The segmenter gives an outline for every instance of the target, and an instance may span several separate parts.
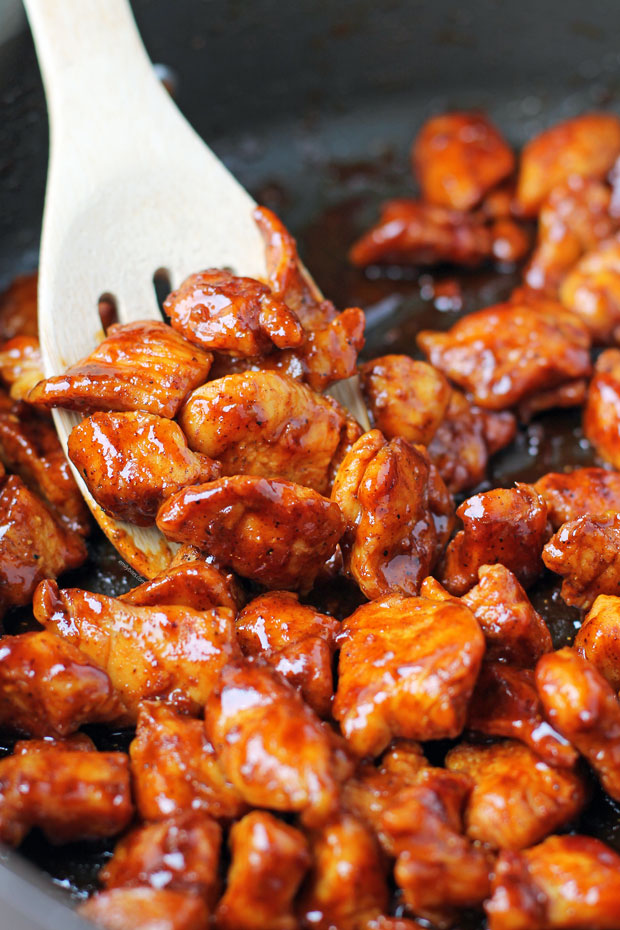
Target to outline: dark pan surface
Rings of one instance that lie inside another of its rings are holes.
[[[302,254],[324,292],[340,306],[360,305],[368,311],[367,357],[394,350],[416,355],[415,336],[421,327],[447,328],[462,314],[507,296],[519,274],[488,271],[458,275],[465,299],[461,311],[440,310],[427,298],[428,281],[409,271],[364,274],[346,265],[346,247],[375,215],[381,199],[414,192],[408,166],[408,146],[425,116],[443,109],[475,106],[486,109],[515,146],[556,120],[588,108],[620,109],[620,53],[617,49],[620,8],[610,0],[559,2],[477,0],[469,4],[358,0],[333,4],[326,0],[299,0],[295,3],[176,0],[173,15],[167,0],[137,0],[133,6],[152,59],[170,66],[178,79],[178,102],[188,118],[256,198],[276,210],[298,237]],[[0,288],[16,273],[36,267],[47,156],[45,105],[30,38],[26,31],[0,49]],[[578,414],[552,412],[523,429],[511,449],[494,459],[490,484],[509,484],[516,478],[532,480],[549,470],[593,462],[592,452],[581,434]],[[50,883],[23,867],[14,853],[0,856],[0,916],[0,927],[15,930],[73,930],[68,913],[33,887]],[[75,899],[94,889],[96,872],[109,853],[105,846],[81,845],[51,848],[36,834],[25,843],[23,853]],[[115,595],[138,582],[100,535],[93,537],[90,564],[64,581]],[[556,646],[572,641],[579,613],[565,607],[550,576],[534,589],[533,600],[550,625]],[[599,794],[576,828],[595,834],[620,850],[619,807]],[[28,628],[33,621],[28,609],[11,614],[5,625],[8,633]],[[99,746],[126,745],[128,735],[91,731]],[[0,748],[9,752],[11,742],[0,738]],[[455,278],[448,269],[433,278]]]

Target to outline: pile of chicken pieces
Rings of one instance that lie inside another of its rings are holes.
[[[0,304],[0,533],[0,613],[32,603],[38,629],[0,638],[0,726],[19,737],[12,754],[0,759],[0,840],[16,847],[36,828],[53,844],[118,837],[114,852],[99,874],[100,891],[79,907],[83,915],[107,930],[404,930],[458,927],[465,911],[484,913],[490,930],[617,930],[620,925],[620,854],[592,836],[575,834],[574,825],[596,792],[620,803],[620,476],[620,305],[620,206],[614,187],[620,148],[620,118],[597,112],[552,127],[529,142],[518,159],[486,116],[462,112],[431,118],[411,149],[421,198],[387,203],[378,224],[351,248],[354,264],[514,262],[528,254],[531,223],[538,218],[537,240],[520,288],[505,303],[470,313],[446,332],[420,332],[419,345],[428,362],[391,354],[358,366],[365,320],[359,307],[339,312],[308,283],[291,236],[269,209],[257,208],[256,219],[265,239],[268,275],[264,282],[212,268],[190,276],[164,303],[169,320],[110,325],[92,354],[58,377],[44,378],[36,338],[36,281],[19,278]],[[106,515],[141,526],[155,525],[178,548],[169,568],[117,598],[56,584],[58,576],[84,562],[91,523],[48,416],[54,406],[83,413],[69,440],[69,458]],[[544,409],[584,405],[584,431],[601,464],[465,496],[485,479],[489,457],[512,441],[519,426]],[[562,577],[561,597],[583,614],[573,645],[554,651],[550,631],[526,593],[546,569]],[[359,587],[358,609],[341,620],[313,604],[315,585],[346,579]],[[357,373],[372,422],[367,432],[324,389]],[[90,724],[136,728],[128,752],[100,752],[82,728]],[[606,346],[592,367],[592,346]]]

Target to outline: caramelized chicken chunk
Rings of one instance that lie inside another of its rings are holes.
[[[574,648],[594,665],[616,692],[620,691],[620,596],[599,595],[596,599],[578,631],[574,641]]]
[[[309,606],[300,604],[296,595],[290,592],[275,592],[255,598],[240,613],[236,622],[237,638],[243,652],[249,656],[262,656],[291,684],[299,690],[306,701],[319,716],[328,717],[333,694],[332,664],[337,634],[341,625],[332,617],[321,613]]]
[[[484,638],[472,613],[460,603],[452,600],[440,603],[421,598],[408,598],[393,596],[364,605],[343,622],[338,686],[332,714],[357,755],[378,755],[394,737],[425,740],[457,736],[464,727],[468,704],[479,671],[484,649]]]
[[[217,908],[216,919],[218,928],[233,930],[297,930],[298,924],[293,912],[293,900],[310,863],[310,857],[307,840],[301,832],[264,811],[254,811],[232,826],[230,834],[232,860],[227,879],[227,889]]]
[[[404,355],[386,355],[366,363],[360,367],[360,385],[374,423],[387,439],[401,437],[412,443],[429,444],[443,419],[450,401],[451,389],[445,377],[430,365],[412,359]]]
[[[517,742],[508,741],[497,744],[477,746],[463,742],[448,753],[445,764],[448,770],[465,774],[474,780],[474,786],[465,810],[466,832],[470,837],[496,849],[523,849],[535,844],[576,817],[585,805],[587,794],[583,777],[569,770],[555,768],[545,763],[529,747]]]
[[[335,400],[317,395],[303,384],[275,371],[237,373],[210,382],[194,391],[187,400],[181,412],[179,420],[191,448],[221,462],[226,475],[250,474],[269,478],[276,477],[296,482],[324,494],[329,491],[331,470],[336,457],[342,458],[341,443],[350,418]],[[355,424],[358,436],[362,430]]]
[[[220,820],[229,820],[237,817],[245,811],[246,805],[238,792],[225,776],[213,747],[207,738],[203,722],[180,714],[162,702],[146,701],[140,705],[136,733],[129,750],[134,791],[137,809],[141,817],[148,821],[158,821],[192,812],[200,812]]]
[[[81,904],[78,909],[80,915],[105,930],[187,930],[205,930],[208,924],[209,916],[207,905],[203,899],[197,895],[164,889],[145,887],[117,888],[97,894]]]
[[[585,435],[600,456],[614,467],[620,469],[620,349],[606,349],[596,361],[594,375],[589,388],[583,421]]]
[[[99,872],[98,879],[103,888],[109,889],[120,887],[144,886],[196,893],[213,903],[218,889],[218,868],[221,840],[221,828],[216,822],[202,813],[190,812],[158,823],[148,824],[134,829],[117,844],[113,856]]]
[[[620,902],[620,856],[600,841],[589,836],[551,836],[541,844],[523,852],[502,851],[496,866],[491,898],[485,905],[489,921],[489,930],[575,930],[589,928],[600,930],[615,930],[618,926],[618,910]]]
[[[595,343],[604,345],[617,342],[620,329],[620,236],[616,236],[595,246],[580,259],[563,281],[560,291],[560,297],[564,306],[581,318],[588,328]]]
[[[536,671],[536,684],[547,716],[552,725],[584,755],[598,775],[607,793],[616,800],[620,800],[620,704],[613,690],[594,665],[571,648],[565,648],[540,658]]]
[[[620,513],[610,512],[600,516],[585,516],[564,524],[543,548],[543,560],[547,568],[563,577],[561,595],[566,604],[588,610],[600,594],[616,595],[620,590]]]
[[[124,709],[105,672],[93,664],[73,645],[48,632],[31,632],[15,636],[4,636],[0,642],[0,722],[3,727],[34,736],[65,736],[78,729],[82,724],[122,720]]]
[[[521,155],[516,195],[518,207],[524,215],[534,216],[551,190],[574,176],[598,179],[604,178],[620,154],[620,119],[613,114],[590,112],[561,122],[540,133],[526,144]]]
[[[599,181],[572,175],[567,181],[553,188],[541,207],[538,230],[538,242],[525,273],[525,281],[530,287],[556,293],[564,279],[584,253],[594,248],[618,228],[618,220],[610,213],[611,201],[611,189]],[[574,309],[570,302],[561,301],[570,309]],[[588,318],[583,320],[588,325]]]
[[[345,565],[367,598],[374,598],[393,593],[416,594],[423,578],[430,573],[451,531],[453,523],[453,505],[451,497],[438,473],[429,461],[423,447],[415,447],[400,437],[387,442],[378,429],[362,435],[347,455],[338,470],[332,491],[332,498],[339,506],[347,521],[347,531],[341,543]]]
[[[47,736],[39,739],[31,738],[16,741],[13,750],[13,755],[17,756],[25,753],[40,752],[69,751],[94,752],[96,747],[92,739],[84,733],[77,732],[65,737]]]
[[[73,532],[65,529],[59,524],[38,497],[29,491],[18,476],[10,475],[0,487],[0,612],[10,605],[23,605],[29,603],[37,584],[45,577],[56,577],[66,570],[78,567],[86,560],[87,552],[83,539]]]
[[[577,762],[578,754],[571,744],[545,721],[542,702],[536,689],[534,673],[531,669],[517,668],[501,662],[484,662],[469,707],[467,728],[485,736],[510,737],[523,743],[549,765],[570,768]]]
[[[486,659],[491,660],[502,660],[526,667],[532,667],[541,655],[552,650],[551,636],[545,622],[533,607],[515,575],[502,564],[482,565],[478,570],[478,583],[463,596],[463,603],[467,605],[478,621],[486,640]]]
[[[138,606],[178,605],[198,610],[208,610],[221,607],[227,608],[236,612],[243,603],[244,596],[236,579],[232,574],[224,572],[202,559],[198,558],[174,565],[162,573],[121,595],[120,600]]]
[[[137,412],[99,412],[88,417],[72,429],[68,442],[68,454],[96,501],[109,516],[145,527],[154,523],[158,509],[166,498],[183,487],[215,479],[221,472],[220,464],[189,449],[181,428],[171,420],[148,413]]]
[[[113,836],[123,830],[130,821],[133,813],[129,779],[128,757],[122,753],[106,753],[57,749],[52,752],[23,752],[0,760],[0,839],[9,845],[18,846],[33,827],[39,827],[51,843],[60,844],[78,840]]]
[[[485,409],[500,410],[513,406],[533,395],[588,376],[591,369],[589,350],[590,338],[587,328],[580,319],[557,303],[541,297],[535,306],[530,299],[498,304],[470,314],[460,320],[447,332],[422,331],[418,335],[418,343],[432,364],[463,389],[471,393],[476,403]]]
[[[464,595],[476,582],[480,567],[500,563],[514,573],[518,581],[526,588],[534,582],[543,569],[541,555],[548,533],[546,506],[543,499],[528,485],[517,483],[513,489],[499,488],[470,497],[455,511],[463,523],[463,528],[448,545],[439,578],[451,594]]]
[[[547,473],[532,486],[544,500],[547,506],[547,516],[554,530],[558,529],[565,523],[590,514],[602,514],[608,511],[620,511],[620,474],[601,468],[578,468],[571,472]]]
[[[271,588],[288,588],[309,590],[320,568],[333,553],[344,530],[344,521],[338,505],[310,489],[286,480],[270,480],[254,476],[237,475],[182,490],[171,496],[160,508],[157,518],[157,526],[169,539],[198,546],[206,550],[222,565],[245,577]]]
[[[36,493],[67,528],[87,536],[91,527],[91,518],[52,423],[31,409],[19,411],[19,416],[12,412],[0,412],[0,459],[9,470],[19,475],[29,489]]]
[[[163,322],[150,320],[110,326],[103,342],[87,357],[69,368],[64,374],[42,381],[34,387],[28,396],[28,401],[45,407],[62,407],[82,411],[106,410],[127,411],[138,410],[170,418],[174,417],[188,393],[206,380],[211,364],[212,356],[189,343]]]
[[[466,211],[471,209],[493,188],[513,172],[515,167],[515,159],[512,151],[490,120],[480,112],[455,111],[439,115],[427,120],[415,140],[411,154],[413,170],[419,181],[423,199],[428,202]]]
[[[15,276],[8,289],[0,295],[0,341],[11,339],[16,336],[38,337],[37,315],[38,299],[38,272]]]
[[[11,397],[15,400],[24,400],[30,391],[38,382],[44,378],[42,359],[38,339],[26,336],[18,336],[0,345],[0,377],[9,388]]]
[[[164,309],[170,318],[171,325],[188,340],[204,349],[242,357],[266,354],[274,348],[292,348],[300,346],[304,340],[304,332],[300,322],[282,299],[273,294],[268,286],[252,278],[236,276],[225,270],[209,269],[189,276],[164,302]]]
[[[106,670],[115,689],[120,693],[129,714],[135,718],[140,701],[146,698],[166,699],[185,709],[202,707],[213,689],[222,666],[239,654],[234,628],[234,612],[224,608],[199,611],[175,605],[162,607],[138,607],[113,598],[76,589],[59,590],[55,582],[45,581],[37,589],[33,607],[37,621],[77,647],[101,668]]]
[[[218,687],[208,702],[206,713],[206,730],[226,775],[249,804],[274,810],[302,812],[305,821],[310,824],[320,823],[333,814],[337,806],[339,782],[350,773],[350,764],[332,733],[304,702],[298,692],[269,667],[248,661],[228,664],[222,671]]]
[[[378,918],[387,908],[389,897],[384,865],[375,838],[365,825],[347,813],[342,813],[328,824],[311,834],[313,867],[300,902],[300,911],[304,926],[325,930],[355,930],[367,926],[368,921]]]

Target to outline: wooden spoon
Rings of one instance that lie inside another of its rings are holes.
[[[50,153],[42,236],[39,287],[39,329],[45,376],[57,375],[89,353],[103,337],[98,308],[99,297],[106,292],[115,296],[119,322],[161,317],[154,287],[154,273],[165,268],[174,289],[191,273],[209,267],[229,267],[239,274],[263,278],[266,273],[264,244],[251,216],[256,204],[186,122],[155,75],[126,0],[25,0],[46,90],[50,127]],[[143,576],[151,577],[168,566],[175,547],[155,528],[140,528],[111,519],[98,507],[75,468],[73,473],[95,518],[124,559]],[[367,427],[366,413],[355,378],[336,386],[331,392]],[[58,409],[53,415],[63,448],[80,416]]]

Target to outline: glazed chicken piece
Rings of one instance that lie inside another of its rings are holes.
[[[216,914],[217,927],[225,930],[297,930],[298,924],[293,912],[293,900],[311,861],[307,840],[301,832],[265,811],[254,811],[232,826],[229,840],[233,860],[228,871],[226,892],[219,902]]]
[[[423,578],[431,572],[450,534],[453,524],[453,506],[452,499],[437,471],[430,462],[423,447],[416,447],[399,438],[387,442],[378,429],[365,434],[358,440],[342,462],[333,485],[332,496],[347,520],[347,531],[341,543],[345,567],[355,580],[366,597],[372,599],[393,593],[416,594]]]
[[[19,475],[28,488],[42,498],[46,505],[67,528],[85,536],[89,534],[91,526],[90,514],[76,483],[54,427],[48,419],[35,412],[33,408],[23,409],[16,412],[0,411],[0,459],[9,470]]]
[[[458,601],[434,602],[423,598],[391,596],[362,606],[343,622],[339,666],[339,681],[332,714],[340,724],[344,735],[357,755],[379,755],[394,737],[423,740],[455,737],[461,732],[484,652],[484,638],[472,613]]]
[[[485,195],[515,170],[514,154],[497,129],[485,115],[479,112],[455,111],[433,117],[426,121],[416,138],[411,151],[412,169],[419,182],[423,199],[427,202],[466,211],[477,205]]]
[[[246,660],[228,664],[222,671],[218,687],[208,702],[205,719],[207,734],[213,745],[225,774],[249,804],[274,810],[301,812],[303,820],[309,825],[320,824],[336,811],[338,798],[339,783],[350,774],[351,765],[336,737],[305,703],[297,691],[268,666]]]
[[[17,336],[38,337],[37,310],[38,273],[34,272],[15,277],[6,291],[0,295],[0,341],[8,340]]]
[[[187,607],[201,611],[222,607],[236,611],[243,605],[244,595],[234,575],[222,571],[215,566],[198,557],[185,562],[174,563],[167,570],[120,596],[120,600],[136,606],[152,606],[175,605]]]
[[[18,401],[26,398],[29,392],[38,382],[44,378],[42,359],[38,339],[30,336],[18,336],[2,344],[0,342],[0,377],[9,389],[11,398]]]
[[[486,659],[504,661],[526,667],[533,667],[541,655],[552,650],[551,636],[544,620],[534,609],[521,585],[513,573],[502,564],[482,565],[478,570],[478,583],[463,596],[462,601],[472,612],[478,621],[486,640]]]
[[[233,356],[248,357],[266,354],[275,348],[296,348],[304,342],[304,331],[299,320],[282,299],[272,293],[268,286],[252,278],[236,276],[225,270],[210,269],[189,276],[164,302],[164,309],[170,319],[171,325],[189,341],[206,350],[211,350]]]
[[[571,648],[564,648],[540,658],[536,671],[536,683],[546,715],[553,727],[572,743],[588,761],[599,777],[604,788],[613,799],[620,800],[620,704],[613,690],[594,665]]]
[[[588,928],[599,930],[617,930],[620,899],[620,856],[600,841],[587,836],[571,835],[550,837],[541,844],[523,852],[503,851],[497,862],[491,898],[485,905],[489,921],[489,930],[578,930]]]
[[[343,457],[342,443],[351,424],[355,426],[354,439],[361,435],[361,429],[333,399],[319,396],[303,384],[275,371],[237,373],[210,382],[191,393],[180,414],[179,420],[191,449],[221,461],[224,475],[250,474],[270,478],[283,478],[314,489],[322,494],[328,493],[331,482],[331,471]]]
[[[221,466],[208,457],[191,451],[180,427],[171,420],[148,413],[136,412],[98,412],[86,418],[72,429],[68,442],[68,454],[96,501],[109,516],[141,526],[153,525],[158,509],[166,498],[183,487],[215,479],[221,474]]]
[[[250,656],[262,656],[291,684],[299,690],[307,703],[323,718],[329,715],[333,693],[332,667],[337,635],[340,629],[340,623],[332,617],[321,613],[309,606],[300,604],[297,596],[290,592],[274,592],[254,599],[242,610],[236,621],[237,639],[244,654]]]
[[[585,435],[600,457],[611,464],[615,468],[620,469],[620,349],[607,349],[598,358],[595,365],[594,375],[590,384],[583,419],[583,426]]]
[[[448,545],[438,578],[452,595],[463,595],[475,584],[481,567],[500,563],[512,572],[523,587],[527,588],[537,579],[543,568],[541,553],[549,534],[544,500],[528,485],[518,483],[511,489],[498,488],[472,496],[457,508],[456,515],[463,521],[463,528]]]
[[[99,410],[131,411],[138,410],[170,418],[175,416],[188,393],[206,380],[212,361],[212,356],[189,343],[169,326],[160,321],[150,321],[116,324],[109,328],[106,337],[89,356],[67,369],[65,374],[42,381],[32,389],[27,398],[29,402],[48,408],[59,407],[88,412]]]
[[[103,866],[98,875],[98,881],[104,889],[143,886],[190,892],[204,897],[212,906],[215,902],[219,884],[218,869],[221,840],[221,828],[216,822],[203,814],[192,811],[158,823],[148,824],[136,828],[122,838],[115,848],[113,857]]]
[[[91,738],[84,733],[77,732],[65,737],[47,736],[39,739],[31,738],[18,740],[14,743],[13,756],[38,752],[69,751],[74,752],[95,752],[97,748]]]
[[[485,478],[489,457],[510,443],[516,434],[516,421],[514,415],[508,411],[487,411],[471,404],[460,391],[452,390],[445,415],[427,448],[427,454],[439,472],[449,491],[454,495],[478,484]]]
[[[385,866],[373,834],[365,825],[347,813],[342,813],[323,828],[313,831],[310,838],[313,857],[313,867],[301,898],[299,909],[304,927],[312,927],[318,930],[359,930],[368,926],[368,921],[376,919],[387,909],[389,898]]]
[[[588,328],[595,344],[605,345],[617,342],[620,331],[620,237],[616,236],[593,246],[575,265],[564,280],[560,289],[560,298],[565,307],[581,318]]]
[[[590,514],[602,514],[608,511],[620,511],[620,474],[600,467],[578,468],[571,472],[547,473],[532,486],[544,500],[547,506],[547,516],[554,530],[557,530],[565,523]]]
[[[516,196],[518,208],[523,215],[535,216],[546,198],[554,188],[575,176],[584,178],[603,179],[607,174],[620,154],[620,119],[614,114],[591,112],[560,122],[537,135],[526,144],[521,154]]]
[[[577,633],[573,644],[575,649],[595,666],[616,692],[620,691],[620,596],[599,595],[594,602]]]
[[[180,714],[162,702],[146,701],[140,705],[135,739],[131,743],[129,751],[135,800],[138,812],[145,821],[159,821],[192,813],[200,813],[224,821],[236,818],[245,812],[246,806],[239,793],[225,776],[213,747],[207,738],[203,722]]]
[[[19,477],[11,474],[3,483],[0,477],[0,616],[9,605],[24,605],[29,603],[36,587],[43,578],[54,578],[70,569],[76,568],[87,559],[87,551],[83,539],[77,534],[62,527],[39,498],[30,492]]]
[[[620,585],[620,513],[610,512],[600,516],[585,516],[564,524],[543,548],[543,560],[547,568],[563,577],[561,596],[566,604],[588,610],[600,594],[616,594]]]
[[[132,818],[133,811],[130,788],[128,758],[124,753],[108,753],[68,750],[56,747],[51,751],[24,752],[0,760],[0,839],[8,845],[18,846],[33,827],[41,828],[50,843],[59,844],[80,840],[114,836],[124,830]]]
[[[320,568],[333,554],[344,530],[344,520],[338,505],[310,489],[285,480],[236,475],[181,490],[169,498],[160,508],[157,518],[157,525],[167,538],[178,542],[191,544],[208,551],[219,564],[267,587],[309,590]]]
[[[195,930],[204,930],[208,926],[209,914],[205,901],[197,895],[166,889],[159,889],[148,887],[137,887],[133,888],[118,888],[97,894],[78,906],[79,915],[106,930]]]
[[[439,768],[428,768],[420,774],[417,784],[403,790],[395,797],[391,806],[383,812],[381,819],[382,834],[389,842],[391,855],[396,856],[394,877],[409,911],[439,926],[450,926],[455,918],[454,908],[479,906],[488,895],[490,863],[485,854],[462,835],[463,825],[462,812],[471,787],[468,777]]]
[[[77,730],[85,723],[121,721],[125,715],[124,708],[106,673],[92,663],[73,645],[48,632],[32,632],[14,636],[4,636],[0,642],[0,723],[5,728],[33,736],[63,737]]]
[[[584,323],[556,302],[540,297],[534,305],[531,297],[498,304],[467,315],[461,319],[447,332],[422,331],[418,335],[418,343],[432,364],[473,397],[475,403],[488,410],[500,410],[512,407],[533,395],[586,378],[590,373],[590,335]]]
[[[609,187],[599,181],[572,175],[563,183],[553,188],[541,207],[539,218],[537,245],[524,275],[525,282],[532,288],[557,293],[563,281],[584,253],[595,248],[618,228],[618,219],[610,213],[612,193]],[[569,302],[561,301],[570,309],[574,309]],[[582,317],[587,325],[587,317]]]
[[[543,706],[536,688],[534,673],[531,669],[517,668],[501,662],[484,662],[469,707],[467,729],[485,736],[506,737],[518,740],[527,746],[539,757],[550,766],[572,768],[575,764],[579,755],[570,743],[545,721]]]
[[[528,747],[518,742],[506,741],[497,744],[480,746],[464,742],[447,753],[445,764],[448,770],[462,773],[473,779],[474,785],[465,810],[465,829],[469,837],[495,849],[524,849],[537,843],[575,818],[585,806],[587,795],[585,781],[580,775],[567,769],[559,769],[548,765]]]
[[[445,377],[430,365],[412,359],[404,355],[387,355],[368,362],[359,367],[360,386],[374,424],[388,440],[401,437],[412,443],[429,444],[445,415],[450,401],[451,389]]]
[[[54,581],[45,581],[38,587],[33,605],[36,618],[43,625],[77,647],[99,667],[106,670],[115,689],[119,692],[131,718],[135,720],[140,701],[149,698],[168,700],[183,709],[196,710],[204,705],[216,682],[221,668],[240,654],[235,636],[233,611],[223,608],[200,611],[180,606],[138,607],[116,599],[74,588],[60,591]]]

